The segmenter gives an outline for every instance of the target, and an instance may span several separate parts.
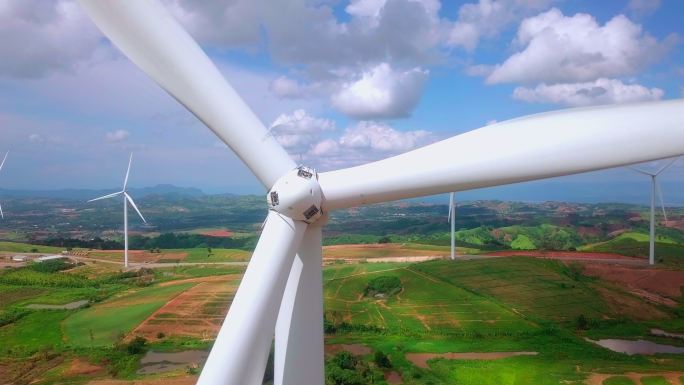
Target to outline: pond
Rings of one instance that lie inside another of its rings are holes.
[[[604,339],[597,340],[585,339],[588,341],[613,351],[630,355],[638,354],[645,355],[651,355],[659,353],[680,354],[684,354],[684,347],[675,346],[655,343],[650,341],[642,340]]]
[[[199,350],[188,350],[186,351],[168,353],[149,351],[143,357],[140,362],[141,367],[137,373],[140,374],[153,374],[167,372],[186,368],[189,366],[197,366],[205,361],[209,354],[207,351]]]

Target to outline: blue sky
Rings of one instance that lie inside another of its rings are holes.
[[[684,53],[682,49],[684,4],[677,0],[613,0],[609,1],[511,0],[446,1],[428,0],[333,0],[251,1],[205,1],[165,0],[165,4],[200,43],[227,78],[294,157],[321,170],[350,166],[395,154],[498,121],[532,113],[577,106],[679,98],[684,96]],[[163,183],[197,187],[209,192],[262,193],[262,188],[235,156],[202,125],[113,48],[72,1],[0,1],[0,152],[11,151],[0,177],[0,189],[110,188],[120,185],[129,152],[135,153],[131,185],[145,186]],[[620,200],[625,187],[648,191],[647,181],[630,170],[618,169],[465,194],[466,198]],[[684,196],[679,196],[684,167],[683,160],[662,176],[667,201],[684,203]]]

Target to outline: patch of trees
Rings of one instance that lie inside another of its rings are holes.
[[[88,279],[78,275],[58,272],[54,273],[48,273],[31,270],[30,268],[26,267],[5,272],[0,275],[0,283],[23,286],[58,287],[65,287],[74,288],[99,286],[99,282]]]
[[[326,385],[358,385],[373,384],[380,380],[384,380],[383,374],[377,370],[373,370],[369,364],[346,351],[338,353],[326,362],[326,377],[325,381]]]
[[[130,237],[128,246],[132,249],[146,250],[175,249],[198,248],[227,248],[249,250],[253,250],[258,239],[257,237],[240,237],[236,238],[228,237],[214,237],[197,234],[186,234],[164,233],[156,237],[148,237],[137,235]],[[66,249],[78,248],[108,250],[119,250],[124,248],[123,243],[115,240],[104,240],[98,237],[89,240],[57,237],[59,238],[51,238],[40,242],[40,244],[50,246],[62,247]]]
[[[45,240],[34,242],[42,245],[60,247],[67,249],[78,248],[96,249],[105,250],[116,250],[123,249],[123,243],[115,240],[107,240],[97,237],[89,240],[70,238],[54,237],[56,238],[49,238]]]
[[[251,250],[256,246],[257,237],[214,237],[197,234],[186,234],[164,233],[158,236],[150,238],[141,236],[134,236],[130,238],[130,244],[132,248],[148,250],[155,249],[174,249],[197,248],[226,248]]]
[[[55,260],[49,260],[40,262],[33,263],[27,267],[34,271],[45,273],[53,273],[58,272],[63,270],[67,270],[77,266],[77,264],[71,263],[63,259],[57,259]]]
[[[364,290],[364,296],[371,297],[376,297],[385,298],[400,292],[402,288],[401,281],[398,277],[394,276],[380,276],[372,279],[368,282]]]

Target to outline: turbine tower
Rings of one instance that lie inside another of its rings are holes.
[[[633,170],[637,172],[650,177],[651,181],[651,198],[650,217],[649,240],[649,265],[654,265],[655,261],[655,206],[656,194],[659,195],[663,216],[666,222],[667,218],[664,205],[664,201],[662,195],[662,191],[657,180],[658,176],[674,164],[679,159],[678,157],[673,159],[655,172],[655,173],[650,172],[634,167],[629,167]]]
[[[684,154],[684,100],[573,109],[535,115],[491,125],[393,157],[355,167],[322,173],[295,163],[225,79],[199,46],[158,0],[80,0],[81,4],[101,31],[127,56],[164,89],[202,121],[241,159],[268,191],[266,197],[268,213],[261,235],[245,273],[198,381],[199,385],[252,385],[261,383],[275,334],[274,383],[278,385],[322,385],[324,381],[322,264],[322,228],[327,212],[368,204],[501,185],[622,166]]]
[[[1,171],[4,165],[6,160],[9,153],[9,151],[7,151],[1,163],[0,164],[0,171]],[[0,219],[4,219],[4,214],[2,210],[2,206],[0,204]]]
[[[449,210],[448,220],[451,225],[451,255],[450,253],[451,260],[454,260],[456,255],[455,244],[455,211],[456,207],[455,202],[455,193],[451,191],[450,195]]]
[[[88,203],[99,200],[113,198],[120,195],[123,195],[124,211],[124,267],[129,268],[128,249],[128,203],[132,206],[144,223],[147,223],[145,219],[134,202],[128,191],[128,182],[133,155],[131,153],[129,160],[129,162],[124,181],[123,188],[121,191],[96,198],[88,201]]]

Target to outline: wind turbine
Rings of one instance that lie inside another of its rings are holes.
[[[145,219],[134,202],[128,191],[128,182],[133,155],[131,153],[129,160],[129,162],[124,181],[123,188],[121,191],[89,200],[88,203],[99,200],[113,198],[120,195],[123,195],[124,211],[124,267],[129,268],[128,255],[128,203],[132,206],[144,223],[147,223]]]
[[[9,151],[7,151],[1,163],[0,164],[0,171],[1,171],[4,165],[6,160],[9,153]],[[0,206],[0,219],[4,219],[4,213],[3,213],[1,205]]]
[[[668,162],[654,173],[650,172],[634,167],[629,167],[633,170],[637,172],[650,177],[651,179],[651,196],[650,219],[649,244],[649,264],[654,266],[655,260],[655,206],[656,194],[659,195],[663,216],[667,223],[667,218],[664,205],[664,201],[662,195],[662,190],[657,181],[657,177],[676,162],[679,158],[677,157]]]
[[[319,173],[313,169],[296,165],[217,69],[200,47],[157,0],[80,0],[95,23],[116,46],[164,89],[194,114],[236,153],[267,189],[268,214],[253,255],[198,381],[200,385],[248,385],[261,383],[272,343],[275,335],[275,384],[322,385],[324,381],[323,308],[321,263],[322,227],[328,212],[355,206],[560,176],[632,164],[684,154],[684,100],[574,109],[534,115],[488,126],[387,159],[351,168]]]
[[[450,195],[449,210],[448,222],[449,221],[451,225],[451,252],[450,256],[453,261],[456,255],[455,246],[455,211],[456,207],[455,202],[455,193],[451,191]]]

